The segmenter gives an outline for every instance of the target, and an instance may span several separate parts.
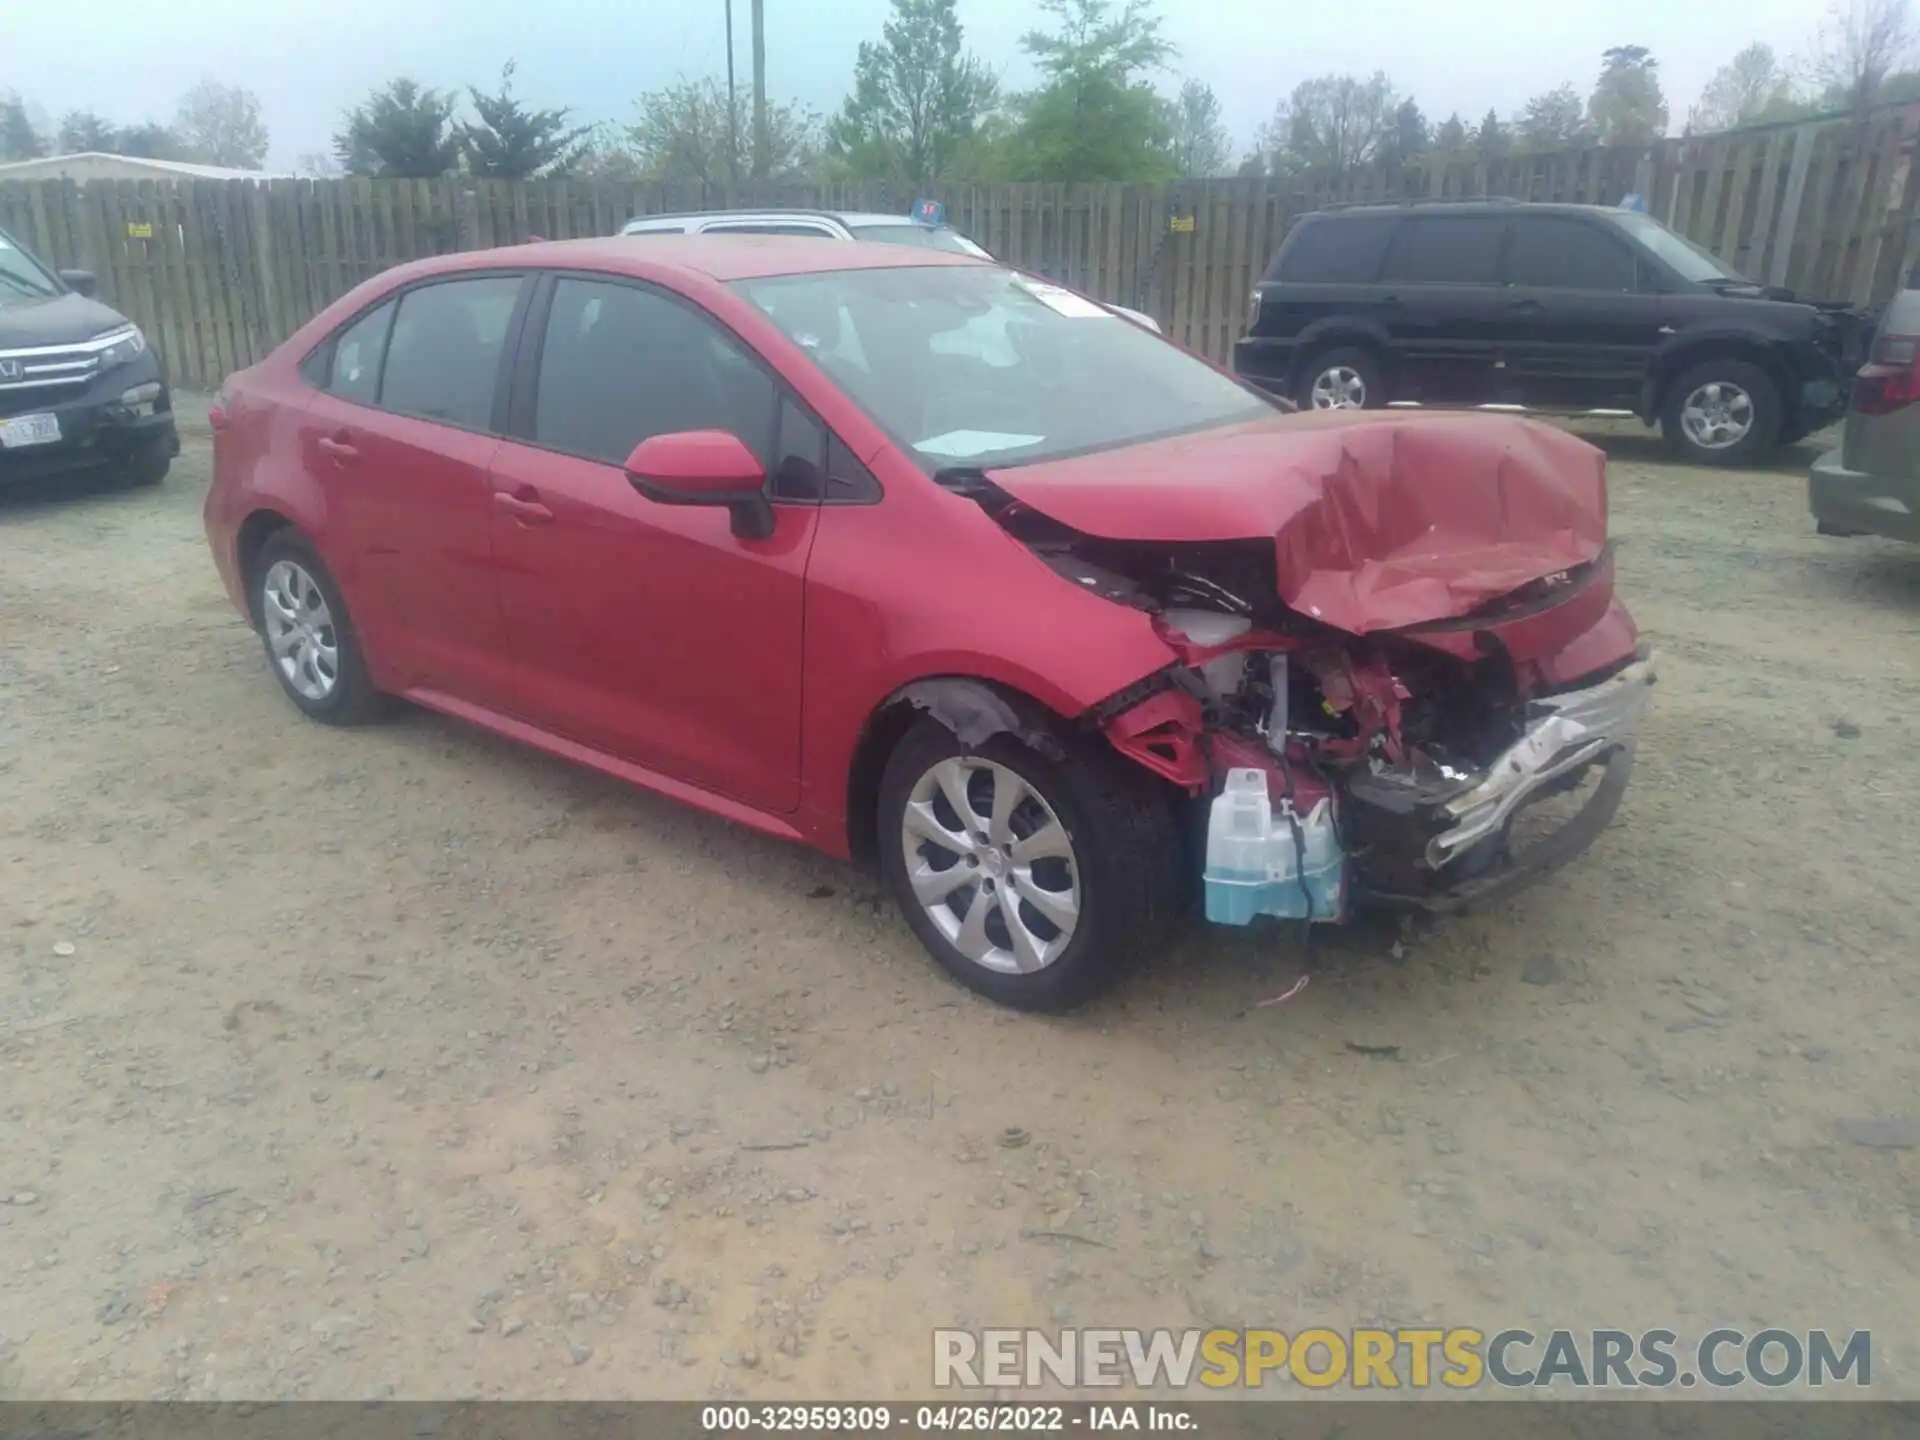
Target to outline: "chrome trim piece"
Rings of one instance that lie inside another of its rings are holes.
[[[1427,863],[1437,869],[1498,830],[1543,786],[1629,743],[1648,709],[1655,677],[1654,655],[1648,654],[1608,679],[1588,689],[1542,698],[1528,706],[1532,721],[1524,735],[1489,767],[1477,784],[1443,806],[1443,814],[1455,823],[1430,840],[1426,853]]]
[[[0,357],[18,359],[57,354],[97,354],[124,342],[138,332],[138,325],[130,323],[88,340],[36,347],[0,349]]]

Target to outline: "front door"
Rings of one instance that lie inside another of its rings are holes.
[[[524,715],[556,734],[770,811],[798,808],[804,579],[819,512],[817,487],[802,487],[784,502],[778,485],[783,453],[824,447],[826,432],[788,397],[770,370],[699,308],[655,288],[616,278],[560,276],[534,305],[526,343],[539,346],[531,396],[493,464],[493,549]],[[727,509],[659,504],[636,491],[621,466],[637,442],[654,435],[700,429],[731,431],[770,464],[776,501],[774,533],[764,541],[735,537]]]
[[[346,328],[333,343],[326,382],[299,422],[299,450],[326,497],[325,557],[339,570],[382,686],[395,690],[431,689],[494,708],[511,703],[512,669],[492,569],[489,473],[500,442],[494,422],[496,392],[522,279],[519,275],[484,275],[430,283],[405,291]]]
[[[1650,359],[1659,342],[1669,300],[1636,289],[1636,257],[1627,243],[1604,224],[1566,216],[1528,215],[1515,218],[1505,266],[1497,339],[1504,363],[1501,398],[1539,408],[1635,408]]]

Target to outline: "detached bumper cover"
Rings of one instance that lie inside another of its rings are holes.
[[[1383,776],[1349,786],[1350,814],[1370,843],[1355,889],[1374,903],[1449,912],[1481,905],[1540,879],[1583,853],[1614,818],[1630,778],[1638,729],[1648,709],[1655,677],[1654,656],[1644,649],[1626,667],[1593,686],[1540,698],[1529,705],[1527,732],[1485,770],[1461,777],[1457,772],[1391,783]],[[1596,767],[1601,775],[1580,809],[1556,829],[1516,850],[1514,823],[1536,803],[1574,789]]]

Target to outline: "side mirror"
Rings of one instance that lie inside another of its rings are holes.
[[[82,296],[93,296],[97,288],[97,280],[93,271],[70,269],[58,271],[58,278],[70,290]]]
[[[774,513],[765,493],[767,477],[764,465],[738,437],[726,431],[702,430],[655,435],[637,444],[624,467],[636,491],[659,504],[726,507],[732,511],[732,533],[740,539],[763,540],[773,535]]]

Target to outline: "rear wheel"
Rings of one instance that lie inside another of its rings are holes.
[[[1387,398],[1384,368],[1373,352],[1357,347],[1343,347],[1323,352],[1310,360],[1303,370],[1295,398],[1300,409],[1351,409],[1380,408],[1386,404]]]
[[[1751,465],[1765,461],[1778,449],[1782,434],[1782,405],[1777,387],[1767,372],[1748,362],[1726,359],[1705,361],[1682,374],[1669,388],[1662,414],[1662,435],[1669,449],[1693,464],[1724,466]]]
[[[1170,809],[1144,774],[1136,778],[1101,754],[1069,752],[1057,761],[1004,733],[977,747],[964,747],[943,725],[926,719],[907,732],[889,759],[881,784],[879,817],[883,876],[913,931],[936,960],[967,987],[1015,1009],[1055,1012],[1071,1009],[1105,989],[1178,906],[1179,844]]]
[[[308,717],[327,724],[352,725],[375,718],[385,709],[385,699],[374,688],[338,586],[310,546],[293,531],[278,532],[267,540],[253,566],[253,604],[269,665],[290,700]]]

